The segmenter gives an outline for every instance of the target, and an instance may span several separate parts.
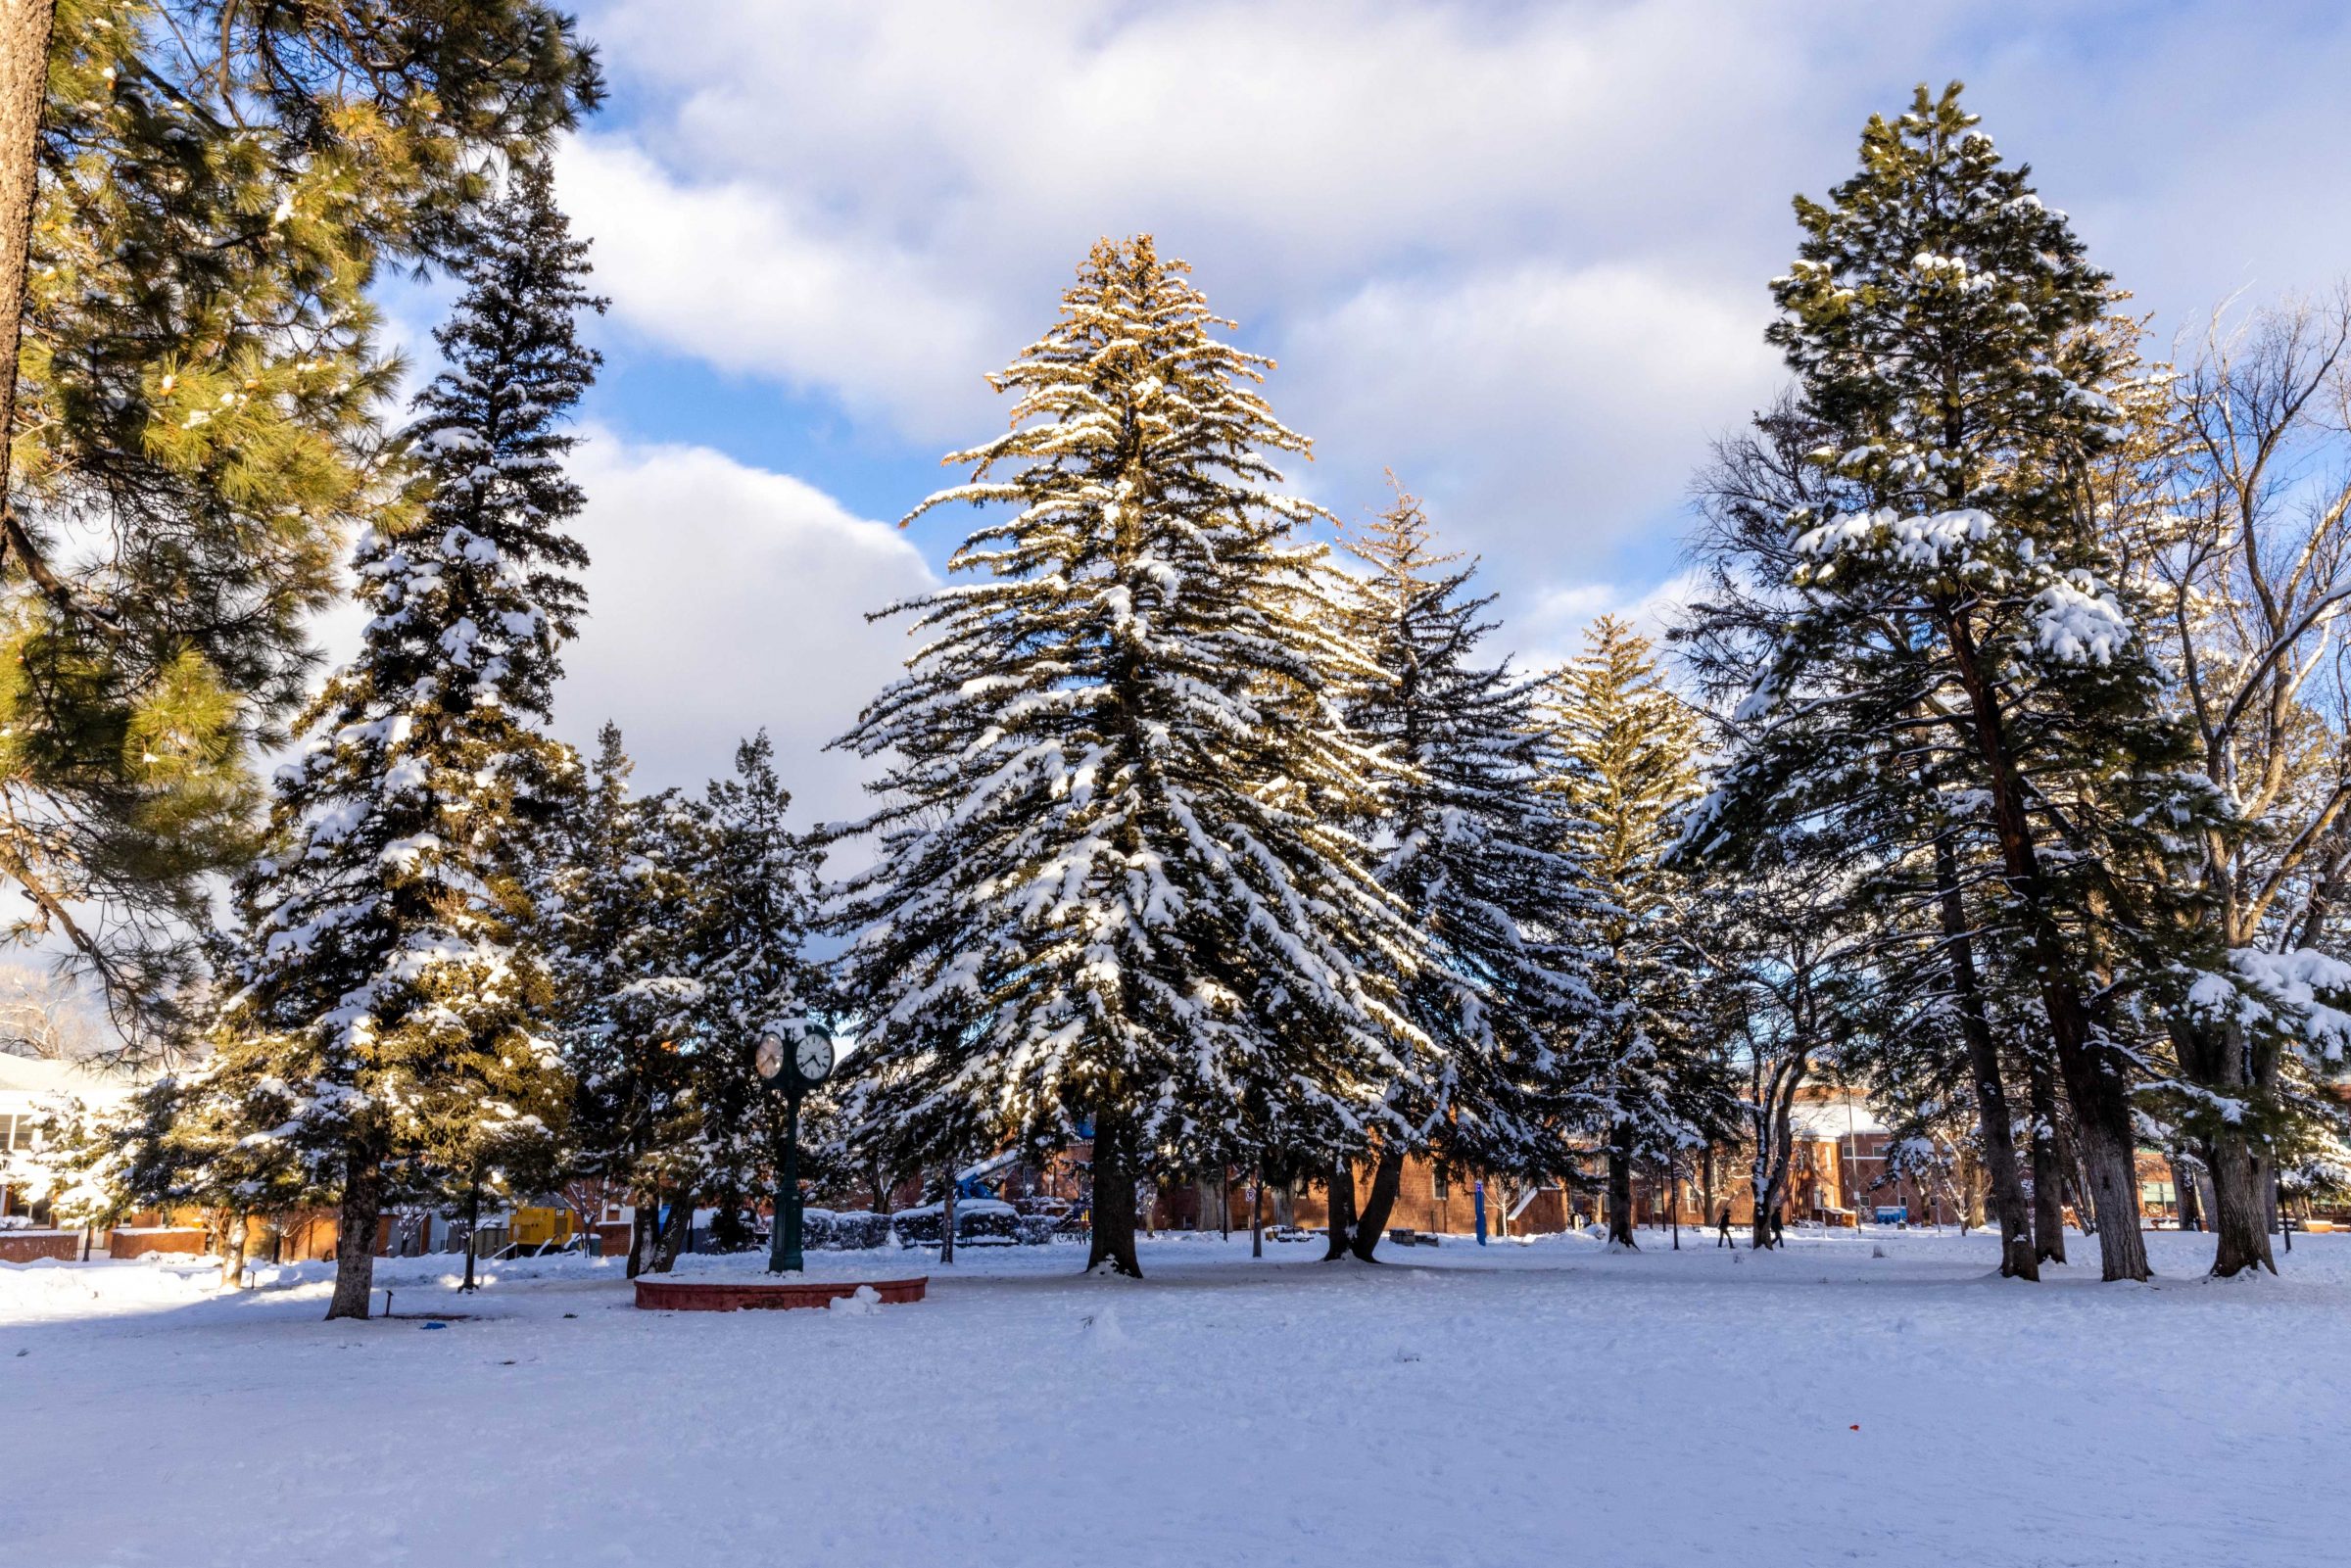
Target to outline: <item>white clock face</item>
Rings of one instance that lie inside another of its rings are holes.
[[[773,1079],[782,1068],[785,1060],[785,1051],[783,1043],[777,1035],[770,1033],[760,1039],[755,1056],[755,1067],[758,1073],[763,1079]]]
[[[813,1031],[802,1036],[796,1052],[796,1065],[802,1078],[811,1083],[820,1082],[828,1075],[834,1064],[833,1044],[828,1035]]]

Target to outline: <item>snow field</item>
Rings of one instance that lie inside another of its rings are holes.
[[[2351,1511],[2339,1465],[2351,1397],[2351,1237],[2300,1237],[2282,1279],[2220,1284],[2197,1277],[2209,1238],[2153,1234],[2154,1286],[2105,1286],[2080,1261],[2039,1289],[1996,1280],[1986,1236],[1793,1233],[1785,1254],[1724,1253],[1694,1231],[1678,1255],[1649,1231],[1641,1255],[1611,1256],[1584,1237],[1410,1251],[1389,1266],[1321,1265],[1313,1248],[1175,1236],[1143,1244],[1144,1282],[1080,1277],[1075,1248],[968,1249],[950,1270],[899,1251],[812,1257],[831,1278],[933,1272],[932,1299],[916,1307],[740,1314],[637,1313],[616,1263],[569,1259],[494,1266],[480,1296],[456,1297],[442,1259],[385,1263],[396,1318],[325,1324],[326,1268],[263,1269],[264,1289],[223,1298],[187,1262],[0,1267],[0,1556],[39,1568],[146,1564],[984,1564],[1096,1560],[1156,1564],[2050,1564],[2341,1563]],[[759,1259],[694,1259],[695,1271],[757,1271]],[[408,1313],[471,1313],[436,1332]]]

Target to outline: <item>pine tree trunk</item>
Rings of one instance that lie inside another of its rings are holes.
[[[335,1285],[326,1318],[369,1318],[375,1237],[382,1207],[383,1173],[379,1155],[356,1143],[346,1146],[345,1176],[338,1219]]]
[[[2215,1198],[2213,1224],[2218,1237],[2212,1274],[2231,1278],[2252,1267],[2277,1272],[2269,1236],[2268,1163],[2240,1127],[2226,1122],[2211,1141],[2209,1161]]]
[[[2195,1171],[2190,1164],[2174,1155],[2167,1160],[2174,1180],[2178,1225],[2183,1232],[2192,1228],[2200,1232],[2205,1228]]]
[[[2073,1193],[2079,1223],[2085,1234],[2094,1235],[2098,1229],[2093,1196],[2089,1190],[2086,1170],[2082,1163],[2079,1143],[2073,1132],[2070,1117],[2063,1117],[2058,1124],[2057,1143],[2060,1163],[2070,1189]]]
[[[1216,1201],[1214,1180],[1204,1175],[1194,1181],[1196,1206],[1195,1231],[1203,1234],[1214,1228],[1212,1221]]]
[[[1629,1147],[1630,1128],[1620,1125],[1614,1129],[1607,1155],[1607,1240],[1609,1245],[1638,1250],[1633,1226],[1632,1174]]]
[[[673,1201],[667,1222],[661,1229],[656,1243],[652,1266],[652,1272],[664,1274],[672,1271],[678,1258],[690,1245],[694,1207],[692,1193],[682,1190]]]
[[[248,1214],[241,1211],[231,1211],[224,1227],[220,1255],[221,1266],[220,1285],[225,1290],[240,1289],[249,1232]]]
[[[2034,1175],[2034,1233],[2038,1259],[2061,1263],[2067,1261],[2064,1226],[2065,1163],[2063,1159],[2054,1081],[2046,1064],[2036,1055],[2028,1054],[2029,1088],[2032,1110],[2031,1157]]]
[[[1252,1247],[1252,1259],[1263,1258],[1264,1212],[1264,1188],[1262,1168],[1253,1174],[1250,1185]]]
[[[1344,1159],[1334,1163],[1328,1178],[1328,1241],[1324,1261],[1335,1260],[1350,1254],[1357,1222],[1355,1184],[1352,1164]]]
[[[472,1293],[477,1290],[476,1265],[478,1251],[480,1202],[480,1187],[478,1179],[469,1183],[466,1208],[467,1231],[463,1277],[459,1293]]]
[[[2080,1154],[2099,1222],[2102,1278],[2106,1280],[2146,1280],[2150,1274],[2139,1217],[2131,1117],[2118,1080],[2102,1070],[2075,1087]],[[2092,1100],[2095,1110],[2085,1115],[2081,1105],[2085,1096]]]
[[[1384,1233],[1398,1197],[1404,1155],[1400,1146],[1384,1145],[1355,1225],[1351,1248],[1355,1256],[1365,1261],[1373,1261],[1375,1250]]]
[[[2009,891],[2024,917],[2029,934],[2025,956],[2034,971],[2076,1122],[2081,1155],[2098,1212],[2102,1278],[2143,1280],[2150,1274],[2138,1218],[2133,1156],[2135,1133],[2124,1066],[2098,1035],[2081,986],[2076,955],[2059,931],[2033,838],[2024,792],[2003,729],[2000,693],[1991,689],[1972,629],[1961,615],[1947,626],[1958,673],[1967,692]]]
[[[633,1280],[650,1269],[654,1249],[654,1231],[658,1213],[657,1191],[639,1195],[641,1201],[633,1205],[631,1246],[626,1267],[626,1278]],[[776,1222],[782,1223],[778,1214]]]
[[[1091,1203],[1092,1216],[1088,1271],[1108,1261],[1118,1273],[1138,1279],[1142,1273],[1136,1257],[1137,1186],[1123,1118],[1119,1114],[1096,1112],[1094,1132]]]
[[[1715,1191],[1716,1149],[1710,1139],[1703,1147],[1701,1165],[1701,1178],[1703,1213],[1702,1218],[1705,1224],[1712,1225],[1716,1219]]]
[[[942,1198],[940,1260],[941,1265],[953,1265],[955,1259],[955,1242],[957,1186],[953,1162],[950,1161],[944,1172],[944,1185]]]
[[[1955,1008],[1967,1049],[1992,1200],[2001,1232],[2001,1275],[2039,1280],[2029,1211],[2013,1140],[2013,1123],[1999,1068],[1997,1048],[1979,984],[1970,932],[1950,836],[1947,832],[1936,838],[1935,859],[1941,918],[1953,986]]]
[[[18,365],[26,296],[30,234],[38,183],[40,132],[46,98],[46,73],[54,15],[54,0],[0,0],[0,503],[5,503],[11,488],[10,441],[13,436]],[[5,557],[8,542],[0,539],[0,559]]]

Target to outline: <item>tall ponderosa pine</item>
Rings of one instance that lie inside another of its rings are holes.
[[[871,703],[841,745],[888,763],[869,821],[879,859],[846,884],[847,980],[874,1115],[925,1149],[979,1148],[1011,1136],[1038,1146],[1093,1136],[1094,1258],[1132,1273],[1136,1176],[1235,1158],[1233,1127],[1292,1149],[1361,1147],[1361,1117],[1394,1069],[1393,1035],[1407,1029],[1367,958],[1378,943],[1408,956],[1414,936],[1366,868],[1363,846],[1337,825],[1375,809],[1365,758],[1342,728],[1332,700],[1367,672],[1300,529],[1318,509],[1282,492],[1264,451],[1306,451],[1253,388],[1270,362],[1219,340],[1205,300],[1147,238],[1098,244],[1062,299],[1062,319],[992,383],[1017,394],[1009,434],[947,460],[975,464],[972,481],[931,497],[912,516],[957,500],[1018,508],[973,533],[950,563],[970,580],[905,605],[928,641],[907,675]]]
[[[600,95],[594,63],[559,13],[518,0],[259,5],[184,0],[14,0],[0,14],[0,874],[34,911],[14,934],[63,938],[127,1028],[167,1027],[197,964],[210,876],[242,864],[257,848],[253,743],[273,743],[315,674],[311,636],[350,530],[373,505],[382,441],[376,413],[392,383],[366,292],[381,264],[448,255],[481,200],[493,160],[538,149]]]
[[[1592,936],[1591,981],[1598,1011],[1563,1046],[1580,1120],[1601,1139],[1607,1164],[1607,1220],[1611,1244],[1633,1247],[1632,1173],[1637,1161],[1673,1161],[1706,1142],[1728,1112],[1713,1056],[1698,1023],[1697,960],[1680,938],[1687,879],[1665,861],[1680,832],[1677,814],[1697,797],[1698,726],[1693,713],[1660,682],[1651,643],[1620,619],[1604,615],[1586,631],[1584,650],[1549,679],[1539,711],[1555,769],[1547,784],[1563,823],[1559,850],[1580,868],[1601,907]]]
[[[1736,715],[1733,753],[1698,842],[1766,854],[1780,824],[1842,811],[1882,825],[1899,815],[1872,797],[1918,797],[1921,780],[1982,805],[1972,831],[1996,863],[2014,941],[2002,958],[2032,975],[2075,1112],[2108,1279],[2146,1276],[2134,1175],[2130,1043],[2166,988],[2183,988],[2197,966],[2171,939],[2182,924],[2159,904],[2173,834],[2211,810],[2210,792],[2182,782],[2183,733],[2159,715],[2163,686],[2085,503],[2090,468],[2114,438],[2108,278],[2089,265],[2064,215],[2041,205],[2021,169],[2006,168],[1953,88],[1864,131],[1861,170],[1824,205],[1799,199],[1802,256],[1772,287],[1781,314],[1768,333],[1800,380],[1795,418],[1814,433],[1822,498],[1787,517],[1795,563],[1760,679]],[[1921,813],[1921,835],[1959,829]],[[2126,971],[2141,988],[2109,983]]]
[[[1397,976],[1404,1009],[1417,1032],[1399,1046],[1401,1065],[1386,1094],[1401,1130],[1383,1134],[1352,1245],[1357,1255],[1369,1259],[1394,1206],[1404,1155],[1423,1152],[1452,1168],[1540,1177],[1565,1174],[1569,1148],[1558,1125],[1559,1066],[1554,1043],[1583,1026],[1597,1008],[1583,974],[1595,907],[1576,862],[1561,849],[1569,831],[1544,782],[1543,741],[1533,718],[1534,689],[1502,665],[1476,661],[1492,597],[1468,593],[1475,568],[1438,551],[1421,502],[1400,492],[1396,503],[1348,542],[1365,572],[1351,582],[1351,632],[1384,677],[1365,682],[1346,706],[1349,726],[1366,744],[1382,747],[1389,769],[1378,817],[1363,826],[1373,844],[1375,875],[1417,927],[1430,958]]]
[[[279,773],[273,824],[281,844],[241,889],[248,937],[237,1015],[300,1103],[288,1125],[342,1191],[337,1285],[329,1316],[365,1316],[377,1218],[389,1164],[459,1171],[509,1142],[550,1094],[554,1053],[539,1036],[549,998],[545,973],[518,939],[532,915],[520,864],[529,823],[550,815],[565,797],[572,757],[542,732],[559,669],[555,652],[582,609],[585,551],[562,528],[583,501],[560,462],[572,440],[559,426],[592,378],[597,359],[573,335],[577,312],[602,305],[585,290],[585,246],[570,237],[543,165],[521,165],[486,217],[481,239],[456,267],[467,287],[437,338],[449,365],[417,398],[422,499],[364,537],[356,555],[360,598],[373,613],[357,659],[331,679],[301,726],[308,742]]]

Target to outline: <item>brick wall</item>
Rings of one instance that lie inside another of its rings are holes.
[[[205,1232],[200,1228],[125,1228],[110,1231],[108,1241],[108,1257],[119,1259],[133,1259],[152,1253],[196,1256],[205,1253]]]
[[[79,1258],[80,1236],[73,1232],[20,1230],[0,1230],[0,1262],[21,1263],[42,1259],[75,1260]]]

